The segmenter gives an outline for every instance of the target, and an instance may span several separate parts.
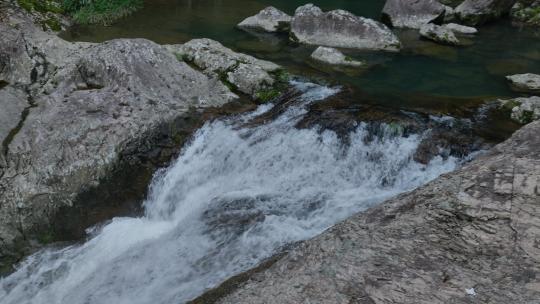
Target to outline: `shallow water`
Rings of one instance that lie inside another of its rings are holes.
[[[296,7],[305,3],[297,0],[288,1],[282,0],[272,1],[240,0],[221,1],[215,0],[163,0],[149,2],[143,10],[110,27],[95,26],[74,28],[62,36],[70,40],[99,41],[123,37],[144,37],[160,43],[182,43],[194,38],[206,37],[215,39],[236,50],[279,63],[295,74],[306,75],[337,83],[351,85],[357,95],[350,103],[370,103],[395,108],[461,116],[471,116],[471,110],[496,97],[515,96],[504,79],[504,75],[527,72],[540,72],[540,34],[531,29],[513,27],[506,21],[481,26],[479,35],[470,39],[471,46],[457,48],[439,45],[426,41],[421,41],[415,31],[397,31],[405,46],[404,50],[398,54],[363,52],[351,52],[350,56],[367,61],[371,68],[351,74],[334,72],[313,64],[308,58],[314,47],[292,45],[285,36],[268,35],[256,37],[235,28],[236,24],[246,17],[254,14],[270,4],[292,15]],[[349,10],[356,14],[378,19],[384,4],[384,0],[358,1],[325,1],[312,1],[326,10],[340,8]],[[495,141],[501,140],[509,135],[517,126],[499,118],[486,124],[485,129],[500,129],[501,135]]]
[[[82,244],[61,248],[43,250],[27,258],[14,273],[0,281],[0,302],[4,304],[37,303],[128,303],[133,304],[182,303],[195,297],[229,277],[249,269],[290,243],[315,236],[339,221],[399,193],[413,189],[454,168],[459,163],[456,158],[434,158],[428,165],[421,165],[411,159],[424,134],[401,135],[390,127],[371,140],[365,140],[371,134],[367,125],[361,123],[350,134],[350,141],[344,144],[334,132],[320,130],[316,127],[298,130],[295,126],[306,114],[308,106],[338,92],[340,88],[295,81],[293,85],[302,93],[286,111],[267,124],[248,127],[251,119],[271,110],[273,105],[263,105],[254,112],[206,124],[185,147],[177,160],[168,168],[158,173],[150,187],[150,194],[144,205],[146,215],[136,218],[115,218],[111,223],[90,232],[91,238]]]

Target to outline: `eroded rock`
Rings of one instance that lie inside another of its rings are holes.
[[[328,12],[324,12],[318,7],[312,4],[308,4],[297,8],[291,24],[291,39],[300,43],[332,47],[371,50],[398,51],[401,46],[400,42],[390,29],[381,23],[374,20],[357,16],[347,11],[341,10],[336,10]]]
[[[292,17],[274,7],[270,6],[261,11],[256,15],[247,18],[237,25],[239,28],[244,29],[249,31],[270,32],[286,32],[289,30]]]
[[[476,28],[462,25],[454,23],[447,23],[449,24],[445,24],[442,26],[448,29],[457,34],[470,35],[476,34],[478,31]]]
[[[439,19],[444,19],[447,12],[446,7],[437,1],[433,0],[387,0],[382,13],[385,20],[394,27],[403,28],[410,28],[419,29],[425,24],[430,23]]]

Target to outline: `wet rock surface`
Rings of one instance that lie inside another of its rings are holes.
[[[287,32],[290,27],[290,23],[292,19],[292,17],[274,7],[271,6],[266,8],[261,11],[256,15],[247,18],[238,24],[238,28],[240,28],[248,31],[271,32]]]
[[[519,130],[509,139],[455,172],[444,175],[429,184],[409,193],[401,195],[367,211],[356,215],[311,240],[302,243],[275,262],[243,279],[235,286],[229,282],[220,295],[213,295],[211,303],[454,303],[534,303],[540,296],[540,251],[537,245],[540,228],[539,212],[540,194],[540,161],[538,153],[540,146],[540,122],[534,122]]]
[[[435,0],[387,0],[383,9],[383,17],[388,23],[394,27],[403,28],[412,28],[419,29],[424,25],[439,19],[443,19],[447,11],[444,5]]]
[[[318,7],[312,4],[308,4],[297,8],[291,24],[291,39],[300,43],[333,47],[369,50],[399,51],[401,45],[397,37],[384,25],[374,20],[357,16],[347,11],[341,10],[336,10],[328,12],[324,12]]]

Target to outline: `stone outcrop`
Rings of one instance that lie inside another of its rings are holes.
[[[506,77],[510,84],[513,89],[520,92],[539,93],[540,91],[540,75],[529,73],[524,74],[520,74],[512,75]]]
[[[400,42],[390,29],[383,24],[374,20],[357,16],[347,11],[339,10],[324,12],[318,7],[312,4],[308,4],[297,8],[291,24],[291,30],[290,34],[293,41],[306,44],[332,47],[371,50],[398,51],[401,46]]]
[[[247,18],[237,25],[238,28],[243,29],[248,31],[269,32],[289,32],[290,24],[292,17],[274,7],[271,6],[266,8],[261,11],[256,15]]]
[[[479,25],[499,18],[509,13],[516,0],[466,0],[455,9],[455,13],[458,19],[460,19],[463,23],[471,25]]]
[[[194,39],[182,45],[173,45],[167,46],[169,50],[175,53],[180,57],[193,64],[207,75],[221,79],[238,91],[251,96],[257,98],[258,93],[273,88],[276,84],[276,73],[281,72],[281,67],[271,62],[260,60],[248,55],[236,53],[220,44],[219,42],[209,39]]]
[[[311,58],[317,61],[325,64],[343,66],[355,67],[359,67],[365,65],[363,62],[355,60],[344,55],[343,53],[336,49],[327,47],[319,47],[311,54]]]
[[[386,22],[394,27],[403,28],[411,28],[418,29],[424,25],[440,19],[443,20],[447,11],[446,7],[437,1],[433,0],[387,0],[382,12],[383,18]]]
[[[426,39],[431,40],[438,43],[443,44],[457,46],[455,45],[460,45],[460,41],[455,35],[453,31],[443,26],[439,26],[434,24],[426,24],[420,28],[420,36]]]
[[[202,73],[181,60],[168,48],[144,39],[118,39],[99,44],[67,42],[36,27],[24,12],[12,10],[0,22],[0,142],[2,142],[0,162],[0,272],[6,269],[10,263],[26,253],[26,246],[36,240],[49,240],[61,209],[63,215],[80,202],[79,197],[109,182],[118,182],[109,179],[124,168],[136,168],[143,160],[163,157],[165,148],[171,150],[168,160],[187,136],[184,125],[193,124],[194,114],[206,109],[219,107],[238,98],[216,75]],[[238,69],[230,71],[239,87],[253,85],[257,81],[272,81],[266,72],[277,69],[276,65],[238,54]],[[208,67],[218,67],[219,63],[211,60],[224,55],[220,53],[214,57],[206,58]],[[157,144],[167,142],[170,148]],[[194,61],[198,62],[198,55],[194,54]]]
[[[500,101],[503,108],[511,110],[511,118],[517,122],[522,124],[526,124],[536,120],[540,120],[540,97],[534,96],[526,98],[517,98],[506,100],[502,100]]]
[[[540,297],[540,173],[540,120],[522,128],[509,139],[455,172],[444,175],[417,190],[403,194],[365,212],[356,215],[326,231],[321,235],[298,245],[283,256],[278,257],[236,281],[225,282],[210,298],[212,303],[411,303],[535,303]]]

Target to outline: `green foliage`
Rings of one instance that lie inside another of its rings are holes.
[[[278,97],[281,93],[280,91],[274,88],[270,88],[272,89],[262,90],[256,93],[256,99],[264,103],[265,102],[271,101],[273,99]]]
[[[106,25],[110,24],[116,20],[124,17],[132,13],[142,7],[143,3],[143,0],[63,0],[63,9],[72,16],[77,23],[84,24],[91,24],[100,23]]]
[[[47,27],[54,31],[60,31],[62,28],[60,23],[58,19],[54,17],[50,17],[43,22],[43,27]]]
[[[30,12],[35,11],[43,13],[49,12],[58,13],[63,13],[64,11],[60,0],[17,0],[18,4],[24,9]]]

